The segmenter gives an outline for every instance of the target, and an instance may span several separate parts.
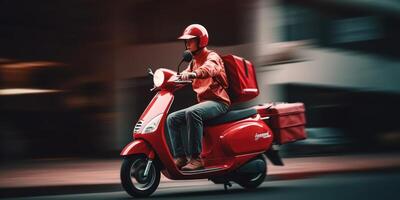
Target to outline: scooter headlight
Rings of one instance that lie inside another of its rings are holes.
[[[144,127],[142,131],[143,134],[154,132],[157,129],[163,115],[164,114],[159,114],[159,115],[150,120]]]
[[[160,87],[163,83],[165,78],[164,74],[162,70],[156,70],[156,71],[153,76],[153,80],[154,84],[156,87]]]

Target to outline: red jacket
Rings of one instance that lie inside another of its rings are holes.
[[[197,94],[197,98],[198,102],[202,102],[207,100],[211,100],[218,101],[224,103],[229,106],[231,104],[230,99],[225,88],[228,88],[228,83],[223,62],[221,58],[216,52],[210,51],[205,47],[199,54],[195,55],[193,61],[185,71],[191,71],[196,73],[196,79],[194,79],[192,85],[193,89]]]

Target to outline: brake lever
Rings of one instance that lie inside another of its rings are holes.
[[[152,86],[154,87],[150,89],[151,92],[157,89],[157,87],[156,86]]]

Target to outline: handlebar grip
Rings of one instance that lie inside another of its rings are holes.
[[[192,81],[190,80],[185,80],[187,81],[181,80],[177,80],[173,82],[176,83],[192,83]]]

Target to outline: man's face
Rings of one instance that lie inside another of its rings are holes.
[[[187,50],[192,51],[190,52],[195,52],[198,48],[197,43],[197,39],[195,38],[191,39],[189,39],[185,41],[185,43]]]

